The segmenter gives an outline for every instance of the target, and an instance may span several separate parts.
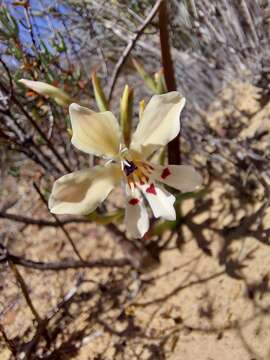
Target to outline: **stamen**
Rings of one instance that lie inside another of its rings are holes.
[[[124,165],[130,167],[131,166],[128,161],[124,160],[123,159],[123,163],[126,164]]]
[[[122,153],[128,151],[128,149],[129,148],[125,147],[121,149],[122,144],[121,146],[120,144],[120,153]]]
[[[146,163],[139,161],[134,162],[130,160],[127,160],[127,158],[125,158],[121,160],[122,170],[125,174],[127,183],[132,192],[134,192],[137,187],[138,186],[147,185],[148,182],[150,177],[151,171]],[[155,187],[152,191],[154,195]]]
[[[105,166],[107,166],[115,160],[113,159],[111,159],[107,161],[104,165]]]
[[[139,178],[139,181],[140,185],[144,185],[146,183],[144,181],[145,177],[141,178]]]
[[[154,167],[146,163],[141,162],[143,163],[141,163],[142,167],[144,167],[149,173],[149,171],[152,172],[149,170],[152,170],[153,172],[154,168]]]
[[[129,182],[129,184],[132,194],[134,192],[136,187],[136,183],[132,182]]]
[[[131,161],[129,161],[123,160],[124,165],[125,164],[123,169],[124,171],[126,176],[127,176],[131,175],[134,171],[138,169],[136,165]]]

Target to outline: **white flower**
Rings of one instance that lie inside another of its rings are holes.
[[[201,185],[202,179],[192,166],[184,165],[174,165],[160,166],[147,161],[150,155],[159,148],[164,146],[170,141],[177,136],[180,130],[180,114],[185,104],[185,99],[177,92],[171,92],[166,94],[153,96],[144,111],[141,119],[133,136],[129,149],[123,143],[120,128],[114,115],[109,111],[98,113],[92,111],[75,103],[71,104],[69,109],[73,133],[71,141],[74,146],[86,153],[104,157],[111,160],[105,165],[79,171],[65,175],[56,181],[53,186],[52,193],[49,200],[49,207],[52,213],[59,214],[66,214],[87,215],[96,209],[106,198],[111,191],[122,182],[125,184],[126,199],[125,222],[127,231],[135,238],[140,238],[146,233],[149,227],[149,218],[144,202],[144,197],[148,202],[155,217],[160,217],[173,221],[176,217],[174,206],[175,197],[163,188],[162,183],[184,192],[193,191]]]

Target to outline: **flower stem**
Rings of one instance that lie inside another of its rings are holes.
[[[176,83],[174,70],[172,58],[171,54],[169,33],[168,28],[168,22],[167,1],[163,0],[159,8],[159,25],[160,41],[162,62],[165,80],[168,91],[176,91]],[[180,147],[180,134],[176,138],[171,141],[168,145],[168,160],[170,164],[180,164],[181,160]]]

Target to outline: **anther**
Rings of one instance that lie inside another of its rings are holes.
[[[131,175],[134,171],[138,169],[136,165],[131,161],[126,161],[125,159],[124,163],[124,167],[123,169],[124,171],[126,176],[127,176]]]

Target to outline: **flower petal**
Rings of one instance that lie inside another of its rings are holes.
[[[144,185],[140,186],[140,187],[150,206],[152,210],[155,217],[161,217],[168,220],[176,220],[176,215],[174,207],[175,197],[159,185],[158,186],[154,183]]]
[[[185,99],[177,92],[170,92],[165,94],[153,96],[147,105],[144,111],[141,119],[133,136],[130,148],[135,151],[143,154],[145,159],[148,156],[160,146],[164,146],[174,138],[177,136],[180,130],[180,114],[185,104]]]
[[[73,135],[71,140],[72,144],[80,150],[84,152],[100,156],[114,157],[119,153],[120,143],[120,129],[117,121],[113,114],[109,111],[98,113],[94,112],[87,108],[74,103],[69,106],[71,123],[72,125]]]
[[[134,238],[142,238],[144,234],[148,231],[149,227],[149,220],[147,210],[143,202],[143,200],[139,192],[136,190],[131,194],[127,189],[127,195],[125,215],[125,223],[127,231]]]
[[[44,96],[48,96],[53,98],[59,105],[63,106],[67,106],[71,104],[72,102],[72,98],[66,93],[62,90],[52,85],[43,82],[24,79],[20,79],[19,82],[23,84],[27,87],[39,94]]]
[[[51,212],[57,214],[63,214],[86,215],[95,210],[99,204],[103,202],[114,187],[120,182],[121,176],[121,170],[119,166],[120,165],[113,164],[106,166],[97,166],[91,169],[83,170],[65,175],[55,181],[49,201],[49,207]]]
[[[193,166],[187,165],[174,165],[162,166],[151,164],[154,169],[153,173],[151,174],[151,178],[183,192],[190,192],[195,190],[201,186],[203,180],[201,175],[195,170]]]

